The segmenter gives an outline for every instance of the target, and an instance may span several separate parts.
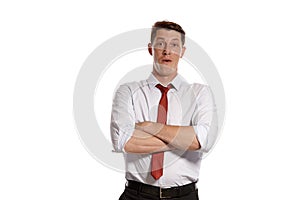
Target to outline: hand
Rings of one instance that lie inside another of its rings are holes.
[[[160,132],[160,131],[164,126],[164,124],[152,122],[146,121],[144,122],[136,123],[135,126],[136,129],[141,130],[148,133],[152,135],[155,135]]]

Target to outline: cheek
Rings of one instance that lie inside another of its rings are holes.
[[[157,61],[160,56],[158,55],[160,55],[156,50],[153,55],[154,60]]]
[[[181,56],[177,55],[173,57],[173,59],[177,64],[179,61],[180,57]]]

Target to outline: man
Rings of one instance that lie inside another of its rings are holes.
[[[185,33],[181,26],[173,22],[164,21],[153,24],[151,35],[151,41],[148,45],[148,50],[153,59],[153,70],[148,79],[138,82],[128,83],[120,86],[115,95],[112,108],[111,129],[112,142],[115,150],[124,153],[125,161],[127,185],[119,200],[168,199],[190,200],[198,199],[198,192],[196,185],[198,179],[201,160],[203,153],[209,151],[208,143],[209,137],[209,131],[215,110],[213,98],[208,87],[200,84],[189,84],[177,73],[178,63],[183,56],[186,49],[185,44]]]

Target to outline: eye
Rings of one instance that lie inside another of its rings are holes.
[[[179,47],[179,44],[177,43],[171,43],[171,47]]]
[[[165,43],[161,41],[157,41],[154,46],[157,48],[163,48],[165,44],[163,44]]]

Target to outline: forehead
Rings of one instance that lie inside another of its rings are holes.
[[[178,32],[174,30],[164,29],[160,29],[156,31],[156,34],[155,39],[161,38],[167,40],[177,39],[181,41],[181,33]]]

